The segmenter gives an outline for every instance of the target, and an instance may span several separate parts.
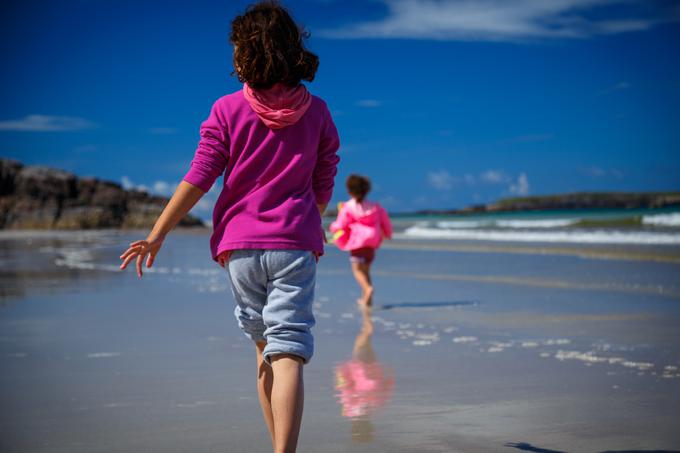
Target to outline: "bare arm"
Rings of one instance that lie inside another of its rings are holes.
[[[200,139],[192,161],[190,169],[183,177],[173,195],[157,220],[146,240],[141,240],[131,243],[129,248],[119,257],[125,261],[120,266],[123,270],[132,259],[136,258],[137,275],[142,276],[142,261],[148,253],[147,268],[150,268],[166,236],[213,185],[216,179],[223,174],[228,162],[229,154],[229,141],[224,111],[219,100],[212,105],[209,117],[200,125]]]
[[[153,227],[149,237],[163,237],[173,229],[179,222],[183,218],[184,218],[193,207],[205,194],[203,190],[183,180],[182,180]]]
[[[146,265],[147,269],[151,267],[156,256],[162,245],[166,235],[170,232],[200,199],[205,193],[203,190],[183,180],[182,180],[145,240],[136,241],[131,243],[129,248],[119,257],[124,260],[120,267],[121,269],[125,269],[129,262],[136,258],[136,268],[138,276],[142,277],[142,265],[145,255],[149,255]]]

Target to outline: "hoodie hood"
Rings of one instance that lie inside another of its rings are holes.
[[[304,114],[310,106],[312,99],[311,95],[303,84],[300,84],[296,87],[291,87],[281,83],[277,83],[268,89],[253,89],[246,83],[243,84],[243,93],[245,98],[251,107],[264,123],[267,126],[272,129],[279,129],[296,123]]]
[[[350,211],[355,218],[360,219],[366,217],[372,216],[377,214],[376,204],[367,200],[362,202],[358,202],[353,198],[345,203],[346,208]]]

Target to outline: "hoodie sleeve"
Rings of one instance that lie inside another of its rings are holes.
[[[349,223],[348,209],[346,209],[344,203],[342,208],[341,208],[335,221],[331,223],[329,228],[332,233],[345,229]]]
[[[393,232],[391,222],[386,210],[380,205],[380,222],[383,234],[387,239],[391,239]]]
[[[204,192],[208,192],[213,185],[215,181],[224,171],[227,165],[229,154],[229,141],[226,124],[223,112],[219,108],[219,100],[213,104],[209,116],[200,126],[200,139],[194,157],[191,162],[190,169],[183,178],[183,180],[199,188]]]
[[[325,204],[329,202],[332,195],[334,183],[334,178],[337,172],[337,166],[340,159],[337,153],[340,145],[338,133],[329,111],[324,102],[323,109],[324,118],[319,146],[316,165],[313,172],[312,185],[317,204]]]

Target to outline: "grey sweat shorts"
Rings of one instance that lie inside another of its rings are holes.
[[[312,251],[302,250],[277,250],[244,249],[233,251],[226,266],[236,304],[234,312],[240,327],[249,338],[256,342],[266,341],[266,345],[263,351],[263,358],[269,365],[273,355],[285,353],[300,356],[306,364],[311,359],[314,349],[314,341],[311,330],[315,323],[312,308],[313,304],[316,272],[316,260]]]

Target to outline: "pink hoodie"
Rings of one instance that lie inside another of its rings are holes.
[[[378,248],[383,238],[392,239],[392,228],[389,217],[385,209],[377,202],[364,201],[359,203],[353,198],[342,205],[336,220],[330,226],[331,233],[343,230],[344,233],[335,240],[335,244],[342,250],[354,250],[365,247]]]
[[[323,254],[323,234],[318,204],[327,204],[331,198],[338,161],[339,136],[327,105],[321,98],[310,94],[302,84],[293,87],[277,84],[269,90],[252,90],[248,87],[222,97],[215,102],[207,119],[201,124],[200,133],[201,137],[189,170],[182,179],[207,193],[219,176],[223,176],[220,193],[214,208],[212,218],[213,232],[210,239],[211,256],[219,265],[224,265],[232,249],[288,249],[311,250],[318,256]]]

